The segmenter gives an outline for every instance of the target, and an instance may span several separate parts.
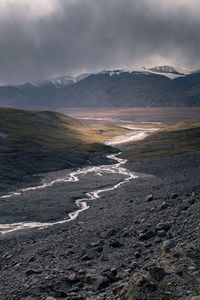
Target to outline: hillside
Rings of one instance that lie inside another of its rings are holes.
[[[200,121],[192,122],[182,122],[175,125],[166,127],[165,129],[159,132],[153,134],[141,141],[128,146],[129,150],[124,153],[123,156],[129,159],[145,159],[149,158],[160,157],[177,154],[188,152],[196,151],[200,151]]]
[[[59,78],[52,80],[43,82],[43,84],[35,85],[29,83],[18,86],[0,86],[0,105],[13,107],[31,109],[47,109],[53,110],[57,109],[61,110],[66,107],[85,107],[89,108],[102,107],[200,107],[200,72],[195,72],[188,74],[184,74],[171,67],[166,68],[164,67],[151,68],[150,70],[145,69],[138,71],[128,71],[124,70],[106,71],[81,77],[80,80],[73,81],[69,84],[62,84]]]
[[[71,117],[59,113],[48,111],[32,111],[4,108],[0,108],[0,150],[4,152],[9,152],[26,150],[51,149],[64,149],[76,151],[80,151],[83,146],[91,145],[91,151],[95,144],[96,143],[100,143],[118,134],[127,132],[126,130],[112,125],[92,124],[87,124]]]
[[[76,168],[84,165],[93,164],[98,164],[106,161],[105,156],[101,153],[114,152],[113,148],[101,144],[103,141],[121,133],[127,132],[124,129],[109,125],[89,125],[59,113],[47,111],[28,111],[4,108],[0,108],[0,157],[1,161],[0,190],[7,189],[12,189],[12,186],[27,184],[41,179],[37,177],[32,177],[33,174],[50,171],[69,168]]]

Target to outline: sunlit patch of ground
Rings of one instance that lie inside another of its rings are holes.
[[[150,125],[156,122],[157,123],[174,124],[183,121],[187,121],[200,120],[200,107],[156,107],[144,108],[140,107],[140,108],[129,107],[127,108],[104,108],[106,109],[100,108],[93,109],[87,108],[70,108],[62,109],[62,113],[75,117],[79,118],[83,118],[87,120],[86,118],[90,118],[90,121],[96,119],[96,121],[101,122],[99,119],[112,121],[121,120],[125,122],[143,123],[143,125]]]
[[[179,123],[173,126],[169,126],[159,132],[155,133],[141,141],[137,142],[133,144],[129,144],[129,148],[125,149],[123,156],[130,159],[147,158],[163,156],[192,151],[200,151],[200,120],[195,122]]]

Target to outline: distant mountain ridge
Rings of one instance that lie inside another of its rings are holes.
[[[196,107],[200,107],[200,71],[192,72],[188,71],[184,72],[178,68],[167,66],[160,66],[148,69],[144,68],[108,70],[92,74],[84,74],[75,77],[69,76],[63,76],[48,80],[35,84],[28,83],[17,86],[0,86],[0,106],[5,106],[18,108],[49,109],[53,110],[57,109],[61,110],[66,107],[84,107],[88,108],[103,107]]]
[[[45,85],[52,84],[59,88],[65,86],[75,83],[84,79],[90,75],[89,73],[85,73],[75,76],[73,76],[65,75],[57,77],[47,80],[45,80],[33,83],[34,86],[40,86]]]

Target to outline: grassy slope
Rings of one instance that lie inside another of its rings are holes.
[[[40,148],[77,150],[86,151],[98,150],[102,151],[106,150],[107,146],[100,145],[98,144],[114,136],[128,132],[126,130],[115,126],[99,124],[89,125],[72,118],[59,113],[47,111],[29,111],[6,108],[0,108],[0,146],[1,150],[8,152],[24,150],[32,150]]]
[[[200,151],[200,120],[195,122],[191,122],[179,123],[173,126],[165,128],[165,130],[156,133],[151,135],[145,139],[134,144],[132,149],[124,153],[123,156],[130,159],[139,159],[155,157],[162,156],[191,151]]]

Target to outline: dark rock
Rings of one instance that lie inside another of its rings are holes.
[[[134,255],[136,258],[140,258],[141,257],[141,253],[137,251],[134,253]]]
[[[186,211],[189,207],[189,205],[185,204],[186,205],[182,205],[181,208],[182,211]]]
[[[70,250],[66,252],[66,256],[69,256],[74,254],[75,252],[72,250]]]
[[[62,290],[59,290],[55,291],[55,297],[62,298],[63,298],[67,297],[67,292]]]
[[[146,201],[149,202],[153,200],[153,196],[154,195],[150,194],[146,196]]]
[[[173,254],[174,258],[178,258],[181,257],[181,253],[177,252],[176,252]]]
[[[170,208],[170,204],[166,202],[163,202],[160,207],[160,210],[164,210],[168,208],[169,206]]]
[[[195,204],[195,199],[191,197],[190,197],[188,201],[188,203],[190,206]]]
[[[170,252],[170,250],[176,247],[177,243],[175,240],[167,240],[163,242],[162,249],[163,252]]]
[[[108,269],[107,271],[107,269],[105,270],[100,274],[104,277],[107,277],[110,282],[114,282],[115,280],[115,276],[112,271]]]
[[[138,266],[138,263],[134,261],[132,262],[128,265],[129,268],[134,271]]]
[[[121,235],[124,237],[129,237],[130,235],[131,234],[127,231],[126,231]]]
[[[150,262],[146,264],[143,268],[143,269],[147,271],[150,269],[148,268],[155,267],[156,266],[156,262],[154,261],[150,261]]]
[[[29,276],[34,274],[38,274],[42,272],[43,271],[39,270],[30,269],[26,271],[26,275]]]
[[[160,238],[156,238],[155,241],[156,245],[157,244],[162,242],[162,239]]]
[[[149,292],[153,292],[157,290],[157,286],[154,282],[147,278],[143,277],[141,278],[143,279],[139,279],[137,282],[137,285],[143,289],[147,289]]]
[[[155,230],[151,229],[152,230],[147,230],[147,231],[143,233],[141,231],[139,234],[139,239],[143,241],[146,240],[147,240],[155,236],[156,234]]]
[[[176,272],[177,275],[179,276],[183,276],[184,272],[184,270],[182,269],[178,269]]]
[[[85,256],[87,252],[86,249],[82,249],[80,254],[80,258],[84,256],[84,254]]]
[[[156,225],[156,230],[163,230],[167,231],[171,228],[171,224],[169,223],[161,223],[163,222],[159,223]]]
[[[94,273],[87,273],[84,278],[84,282],[88,284],[90,284],[96,281],[97,277],[98,276]]]
[[[172,193],[171,197],[172,199],[176,199],[178,197],[177,193]]]
[[[75,282],[76,280],[76,273],[75,272],[71,273],[69,276],[68,274],[67,280],[70,282]]]
[[[103,289],[109,286],[112,281],[113,283],[113,280],[109,280],[111,279],[109,277],[101,275],[99,275],[95,273],[87,273],[85,277],[84,278],[84,283],[91,284],[95,285],[95,286],[98,290]],[[110,274],[112,274],[111,271]],[[111,278],[113,279],[113,277]]]
[[[165,270],[163,268],[152,266],[154,267],[150,267],[148,270],[150,274],[153,279],[159,282],[161,282],[167,274]]]
[[[157,231],[157,236],[162,237],[164,237],[166,235],[166,231],[164,230],[161,230]]]
[[[95,285],[98,290],[104,289],[108,287],[110,284],[111,283],[109,279],[106,277],[99,275],[97,278],[96,283]]]
[[[81,260],[90,260],[94,259],[98,257],[98,255],[97,251],[96,251],[92,249],[91,249],[87,251],[86,254],[81,257]]]
[[[116,248],[123,246],[122,245],[119,241],[115,239],[111,239],[109,243],[110,246]]]
[[[81,270],[78,271],[78,275],[85,275],[86,271],[81,269]]]
[[[111,237],[117,234],[120,230],[119,228],[113,228],[100,234],[100,236],[102,239],[106,239]]]
[[[94,243],[89,244],[93,247],[103,246],[102,245],[104,244],[102,240],[100,240]]]
[[[29,258],[29,262],[33,262],[35,259],[35,257],[33,256]]]
[[[118,272],[116,268],[112,268],[111,271],[113,275],[113,276],[117,276]]]
[[[103,247],[102,246],[98,246],[97,248],[96,246],[94,250],[100,253],[103,251]]]
[[[147,249],[148,248],[152,246],[152,243],[148,242],[145,242],[144,245]]]
[[[170,240],[168,239],[173,239],[173,234],[170,232],[168,232],[166,236],[166,239]]]
[[[114,296],[120,295],[119,294],[123,288],[127,286],[129,284],[126,282],[117,282],[115,287],[114,287],[112,291],[113,291]]]

